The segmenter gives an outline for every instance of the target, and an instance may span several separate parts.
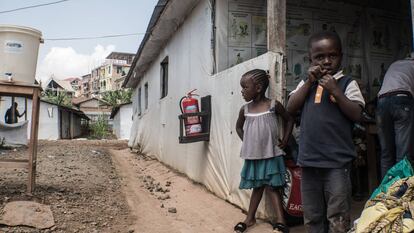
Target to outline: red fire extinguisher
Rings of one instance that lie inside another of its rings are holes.
[[[193,96],[199,96],[196,94],[192,94],[198,89],[195,89],[189,92],[188,92],[186,96],[182,97],[180,101],[180,107],[181,111],[183,114],[188,113],[195,113],[199,112],[199,108],[198,101],[195,97],[194,99]],[[192,116],[184,119],[184,121],[186,136],[189,136],[196,135],[202,132],[201,121],[200,117],[196,116]]]

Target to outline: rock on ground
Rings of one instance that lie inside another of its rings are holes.
[[[10,226],[28,226],[33,227],[39,229],[45,229],[53,227],[55,224],[52,212],[49,206],[41,204],[35,202],[25,201],[16,201],[14,202],[10,202],[6,204],[3,211],[3,215],[0,220],[0,224]]]

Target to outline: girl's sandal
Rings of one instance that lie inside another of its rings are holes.
[[[289,228],[285,225],[281,223],[274,223],[276,224],[272,224],[273,228],[273,232],[276,233],[289,233]]]
[[[247,227],[247,225],[245,223],[241,222],[240,222],[236,224],[234,228],[234,232],[238,233],[242,233],[246,231]]]

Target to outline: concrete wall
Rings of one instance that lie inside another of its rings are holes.
[[[91,100],[84,102],[80,104],[80,108],[98,108],[99,106],[99,101],[95,99],[91,99]]]
[[[113,126],[112,131],[118,139],[120,139],[121,133],[121,125],[120,127],[121,119],[121,115],[119,111],[118,112],[114,117],[113,120]]]
[[[114,117],[113,122],[113,133],[115,134],[118,139],[129,139],[132,126],[132,115],[133,113],[132,108],[132,104],[128,104],[126,105],[122,105],[117,113]]]
[[[273,53],[268,53],[243,63],[217,74],[212,73],[214,65],[211,47],[211,7],[208,0],[204,0],[199,3],[183,24],[162,50],[140,81],[133,94],[133,125],[129,142],[129,146],[134,147],[140,145],[144,153],[150,154],[172,167],[184,173],[194,180],[201,183],[218,196],[245,209],[248,208],[250,195],[249,191],[239,190],[240,172],[244,161],[240,157],[241,142],[235,131],[235,125],[240,108],[244,103],[240,91],[240,77],[246,72],[255,68],[268,70],[272,67],[276,67],[276,60],[282,61],[281,56]],[[197,93],[201,96],[212,95],[212,113],[210,137],[210,141],[187,144],[179,144],[178,140],[179,132],[179,121],[177,116],[181,114],[179,107],[179,99],[194,88],[198,88]],[[160,100],[160,64],[167,55],[169,59],[168,95]],[[144,109],[145,104],[144,86],[147,82],[149,89],[148,109]],[[141,96],[141,109],[142,114],[138,115],[138,90],[141,86],[142,91]],[[264,215],[263,203],[259,209],[259,215]]]
[[[120,127],[121,127],[120,139],[129,139],[131,131],[132,125],[132,115],[133,117],[132,108],[132,104],[127,104],[129,105],[123,105],[119,110],[121,117]]]
[[[58,118],[59,120],[58,108],[57,106],[45,102],[41,102],[40,106],[39,121],[39,132],[38,137],[39,139],[54,140],[59,139],[59,131]],[[2,101],[0,103],[0,121],[4,123],[4,116],[7,110],[11,104],[11,97],[1,97]],[[30,137],[32,108],[32,103],[31,99],[27,99],[27,120],[29,120],[28,133],[28,137]],[[25,104],[24,98],[16,97],[14,101],[18,103],[18,110],[21,115],[25,110]],[[26,120],[24,115],[23,117],[19,118],[19,122]]]
[[[64,139],[68,139],[72,137],[78,137],[82,134],[81,127],[81,118],[77,115],[66,110],[61,111],[62,113],[62,117],[61,119],[58,106],[41,101],[40,107],[39,120],[39,131],[38,138],[46,140],[55,140],[60,139],[60,121],[62,118],[62,125],[63,129],[62,134]],[[0,104],[0,122],[4,123],[4,116],[11,103],[11,97],[2,97]],[[27,103],[27,120],[29,121],[28,128],[28,137],[30,137],[31,124],[32,108],[32,100],[28,98]],[[21,115],[25,110],[25,103],[24,98],[16,97],[14,101],[18,103],[18,110]],[[25,120],[25,115],[19,119],[19,123]]]

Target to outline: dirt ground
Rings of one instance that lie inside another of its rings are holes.
[[[23,169],[0,169],[0,215],[5,203],[16,200],[31,200],[51,206],[56,223],[55,227],[45,230],[38,230],[27,227],[14,227],[0,226],[0,233],[5,232],[105,232],[179,233],[231,232],[234,225],[245,217],[240,209],[218,198],[209,192],[202,186],[193,182],[181,174],[165,166],[153,158],[140,154],[130,152],[125,141],[73,141],[41,141],[39,145],[38,160],[38,173],[36,189],[32,197],[25,194],[27,178],[27,172]],[[273,232],[269,223],[259,220],[255,226],[251,228],[246,232],[253,233]],[[0,158],[17,157],[23,157],[23,151],[0,151]],[[291,233],[301,233],[305,230],[301,226],[291,228]]]
[[[111,158],[106,151],[107,148],[127,148],[126,142],[110,141],[40,141],[38,149],[37,183],[33,196],[26,196],[27,169],[0,169],[0,206],[1,210],[7,202],[18,200],[32,200],[50,206],[53,213],[56,224],[52,229],[41,231],[26,227],[12,227],[0,226],[0,232],[127,232],[132,224],[132,220],[129,214],[129,209],[121,189],[121,184],[114,167]],[[14,151],[0,151],[0,158],[26,158],[25,151],[20,150]]]

